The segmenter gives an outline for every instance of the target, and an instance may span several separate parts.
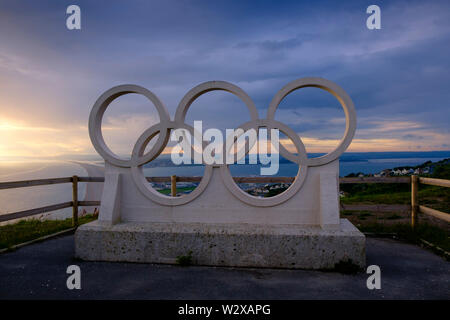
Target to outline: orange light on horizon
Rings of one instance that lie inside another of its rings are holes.
[[[24,157],[38,159],[42,158],[71,156],[75,154],[90,155],[96,155],[89,138],[87,126],[74,123],[63,127],[39,125],[31,125],[24,121],[7,118],[0,118],[0,159],[11,159]],[[399,138],[358,138],[358,132],[347,151],[352,152],[408,151],[426,151],[443,150],[438,147],[446,144],[449,139],[448,135],[427,131],[421,131],[422,137],[420,141],[407,140]],[[105,141],[115,153],[129,155],[128,150],[133,143],[121,137],[128,137],[133,134],[139,136],[140,132],[137,128],[129,128],[116,125],[106,126],[106,130],[115,134]],[[327,153],[334,149],[339,143],[340,139],[323,139],[300,136],[308,153]],[[296,153],[296,149],[289,138],[280,138],[280,142],[291,152]],[[381,131],[393,130],[393,124],[381,126]],[[168,145],[161,154],[170,154],[174,147]],[[371,131],[361,130],[365,136],[372,135]],[[400,127],[406,127],[412,123],[405,122]],[[257,148],[253,147],[250,153],[256,153]]]

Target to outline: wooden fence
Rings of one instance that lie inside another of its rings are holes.
[[[425,206],[419,205],[418,190],[420,183],[430,185],[444,187],[450,187],[450,180],[419,177],[415,175],[408,177],[348,177],[340,178],[340,184],[373,183],[411,183],[411,206],[405,205],[343,205],[342,208],[346,210],[368,210],[375,209],[379,211],[406,210],[411,210],[411,226],[415,227],[417,223],[417,217],[419,212],[445,221],[450,222],[450,214],[433,209]],[[71,177],[46,179],[6,182],[0,183],[0,190],[5,189],[19,188],[66,183],[72,183],[72,201],[11,213],[0,215],[0,222],[27,217],[66,208],[72,207],[72,221],[75,228],[78,224],[78,208],[84,206],[99,206],[101,201],[78,201],[78,183],[87,182],[104,182],[104,177],[83,177],[73,176]],[[158,183],[171,182],[171,195],[176,197],[177,182],[200,182],[201,177],[186,177],[173,175],[165,177],[147,177],[148,182]],[[294,178],[290,177],[233,177],[235,183],[292,183]]]
[[[445,221],[450,223],[450,214],[433,209],[419,204],[418,194],[419,184],[425,184],[434,186],[445,187],[450,187],[450,180],[438,179],[432,178],[418,177],[416,174],[411,177],[411,224],[413,228],[417,223],[417,216],[419,212]]]

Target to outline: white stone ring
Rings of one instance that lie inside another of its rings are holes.
[[[306,87],[316,87],[327,91],[333,95],[340,103],[343,108],[346,118],[346,127],[343,139],[335,149],[329,153],[320,157],[314,158],[309,158],[307,164],[310,166],[320,166],[331,162],[339,157],[349,146],[354,136],[356,128],[356,113],[353,102],[346,92],[339,86],[333,82],[322,78],[309,77],[295,80],[289,83],[279,90],[270,103],[267,115],[267,119],[272,120],[275,118],[275,113],[281,101],[290,93],[298,89]],[[280,154],[287,159],[296,163],[300,163],[300,157],[293,154],[286,150],[284,146],[280,144]]]
[[[257,110],[251,98],[240,88],[230,83],[222,81],[211,81],[203,83],[191,89],[182,99],[177,108],[174,121],[171,121],[169,113],[164,105],[155,94],[145,88],[135,85],[121,85],[110,89],[101,95],[95,103],[91,111],[89,119],[89,134],[94,147],[99,154],[108,162],[118,167],[131,168],[132,177],[139,190],[147,197],[159,204],[169,206],[176,206],[190,202],[200,195],[206,188],[211,178],[213,166],[205,164],[204,176],[199,184],[191,193],[178,197],[172,197],[164,195],[152,188],[144,176],[142,166],[159,156],[167,144],[172,130],[182,128],[190,132],[193,137],[195,129],[185,123],[185,117],[190,106],[202,94],[215,90],[222,90],[232,93],[241,99],[249,110],[251,119],[239,127],[246,131],[263,127],[269,129],[278,129],[290,138],[296,148],[297,154],[290,153],[280,143],[279,148],[280,155],[300,166],[293,183],[287,190],[280,194],[269,198],[260,198],[252,196],[240,189],[234,181],[232,177],[227,164],[219,165],[223,181],[227,188],[232,194],[243,202],[254,206],[265,207],[274,206],[286,201],[298,192],[306,179],[308,166],[319,166],[324,165],[336,159],[347,149],[353,138],[356,127],[356,114],[352,100],[341,87],[330,81],[320,78],[303,78],[291,82],[285,86],[275,95],[270,104],[267,115],[267,119],[259,119]],[[331,93],[338,99],[344,110],[346,117],[346,128],[344,137],[336,148],[332,152],[317,158],[308,159],[305,147],[300,138],[293,130],[286,125],[274,119],[279,104],[290,92],[304,87],[315,87],[323,89]],[[105,143],[102,133],[101,126],[103,115],[110,103],[115,99],[129,93],[142,94],[150,100],[156,108],[161,122],[145,130],[136,142],[129,160],[120,157],[112,152]],[[147,144],[158,135],[157,141],[150,151],[144,154]],[[246,150],[245,154],[249,152],[252,146],[245,145]],[[192,147],[192,155],[197,151]]]
[[[119,85],[108,90],[99,97],[92,108],[89,119],[89,134],[93,145],[97,152],[107,161],[119,167],[132,167],[131,159],[129,160],[120,157],[112,152],[106,144],[103,137],[101,127],[102,119],[105,112],[110,103],[117,98],[125,94],[134,93],[143,95],[146,97],[153,103],[157,110],[160,121],[160,128],[169,128],[170,116],[166,108],[156,95],[144,88],[136,85]],[[162,146],[162,150],[167,142],[169,135],[167,130],[161,130],[159,133],[157,142],[153,149],[146,155],[140,158],[139,166],[140,165],[147,163],[159,155],[156,151]]]
[[[235,182],[230,172],[228,165],[221,166],[221,172],[224,183],[228,190],[236,197],[243,202],[253,206],[262,207],[266,207],[275,206],[288,200],[300,190],[307,176],[307,155],[305,147],[300,138],[293,130],[286,125],[275,120],[259,120],[248,122],[240,126],[245,132],[250,129],[258,130],[260,128],[265,127],[269,131],[272,129],[278,129],[290,138],[293,142],[297,150],[298,156],[296,159],[300,163],[298,171],[291,186],[288,189],[281,193],[272,197],[262,198],[253,196],[242,190]],[[251,148],[251,146],[245,149],[247,154]],[[230,150],[226,150],[227,154]]]

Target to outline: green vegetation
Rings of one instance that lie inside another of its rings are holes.
[[[355,264],[354,263],[351,259],[347,259],[349,260],[342,260],[335,264],[333,271],[334,271],[345,274],[355,274],[362,270],[362,268]]]
[[[384,184],[378,183],[376,184],[342,184],[339,189],[344,192],[345,196],[340,199],[342,204],[352,204],[356,203],[375,204],[381,203],[384,204],[409,204],[411,196],[410,193],[410,184]]]
[[[365,220],[368,217],[374,216],[373,215],[371,212],[367,211],[360,211],[359,216],[358,214],[358,218],[361,220]]]
[[[195,190],[196,186],[190,186],[186,187],[177,187],[177,193],[184,193],[193,192],[191,191]],[[170,188],[166,188],[166,189],[157,190],[161,193],[166,195],[170,195],[171,194],[171,190]]]
[[[450,232],[442,228],[425,223],[419,223],[414,231],[408,224],[402,224],[398,223],[389,225],[389,224],[374,223],[372,224],[361,225],[357,227],[363,232],[382,234],[391,233],[395,234],[400,238],[409,242],[421,245],[422,243],[421,239],[425,240],[442,249],[450,253]]]
[[[176,263],[181,266],[188,266],[192,264],[192,251],[189,251],[187,255],[179,256],[176,259]]]
[[[7,248],[48,235],[68,229],[72,227],[72,219],[70,218],[63,220],[44,220],[34,219],[22,220],[16,223],[0,226],[0,249]],[[90,222],[96,219],[98,217],[91,214],[78,218],[79,225]]]
[[[383,212],[353,211],[345,210],[341,212],[341,216],[348,219],[363,232],[382,234],[395,234],[397,237],[412,243],[422,245],[424,240],[450,253],[450,229],[445,222],[439,222],[421,214],[419,216],[419,221],[414,231],[411,227],[410,222],[411,217],[409,212]],[[399,184],[378,183],[376,184],[342,184],[339,189],[344,192],[344,196],[340,200],[342,204],[397,204],[410,205],[411,197],[411,184]],[[450,213],[450,188],[432,186],[428,185],[420,184],[418,196],[420,204],[445,212]],[[450,160],[446,159],[435,163],[429,161],[412,169],[429,167],[431,174],[422,174],[421,176],[443,179],[450,179]],[[441,251],[438,250],[435,252],[442,255]]]
[[[341,191],[344,191],[345,196],[340,199],[342,204],[408,204],[409,206],[411,200],[410,185],[408,184],[383,184],[345,184],[341,185]],[[449,212],[450,196],[450,188],[439,187],[420,184],[419,189],[419,195],[420,203],[438,210],[446,212]]]
[[[287,187],[285,188],[274,189],[270,189],[270,187],[268,188],[266,188],[270,191],[266,194],[264,194],[264,197],[272,197],[277,195],[285,191],[286,189],[287,191]]]
[[[400,219],[403,217],[395,213],[394,214],[387,216],[386,219],[391,220],[395,220]]]
[[[341,217],[347,219],[358,228],[361,232],[368,233],[372,233],[380,235],[385,234],[395,235],[397,237],[410,243],[422,245],[424,240],[450,253],[450,229],[446,222],[439,222],[434,219],[430,220],[427,216],[420,214],[415,230],[411,229],[411,218],[409,212],[383,212],[353,211],[345,210],[341,212]],[[436,251],[438,254],[442,255],[442,252]]]
[[[339,189],[343,191],[345,196],[340,199],[342,204],[405,204],[409,205],[411,200],[411,185],[406,183],[392,184],[375,183],[373,184],[342,184]],[[427,206],[440,211],[450,213],[450,188],[432,186],[428,185],[420,184],[418,197],[420,204]],[[423,176],[442,179],[450,179],[450,163],[449,158],[435,163],[429,161],[419,166],[412,168],[418,168],[429,167],[433,169],[433,174],[420,175]]]
[[[449,159],[445,159],[436,163],[434,166],[434,172],[431,176],[435,178],[447,179],[450,180],[450,161]]]

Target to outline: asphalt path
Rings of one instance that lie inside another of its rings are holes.
[[[284,299],[450,299],[450,263],[424,248],[390,239],[367,238],[367,265],[378,265],[381,270],[381,289],[368,290],[366,283],[369,275],[363,272],[352,275],[332,272],[301,270],[261,269],[194,266],[185,267],[172,265],[98,262],[87,262],[74,259],[74,235],[67,235],[24,247],[12,252],[0,254],[0,299]],[[79,265],[81,272],[81,290],[68,290],[66,283],[68,276],[66,272],[69,265]]]

